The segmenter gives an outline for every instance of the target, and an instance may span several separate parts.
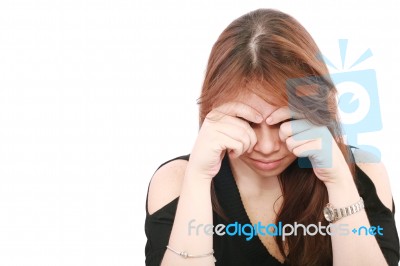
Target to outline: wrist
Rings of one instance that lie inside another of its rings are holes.
[[[353,178],[350,171],[344,171],[339,178],[335,179],[335,181],[326,182],[325,184],[328,192],[329,198],[329,202],[337,206],[346,206],[351,203],[357,201],[360,197],[359,193]]]
[[[210,186],[213,178],[208,175],[203,174],[193,169],[188,165],[184,177],[184,183],[192,183],[198,185],[203,185]]]
[[[345,168],[340,171],[337,171],[334,178],[329,179],[329,181],[324,182],[324,183],[328,190],[333,190],[331,191],[345,189],[355,186],[354,179],[349,168]]]
[[[346,206],[350,204],[359,200],[360,196],[356,187],[355,183],[352,178],[348,180],[343,180],[340,182],[326,184],[327,189],[329,198],[329,202],[334,205],[339,207]]]

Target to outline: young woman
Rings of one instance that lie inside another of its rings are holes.
[[[256,266],[261,265],[397,265],[399,258],[399,241],[394,219],[394,207],[387,174],[382,163],[374,161],[368,153],[344,145],[339,124],[335,88],[329,77],[326,65],[319,58],[320,53],[311,35],[294,19],[278,10],[255,10],[235,20],[224,30],[212,49],[199,102],[200,108],[200,131],[190,155],[178,157],[163,164],[155,173],[149,186],[145,227],[147,237],[146,252],[146,265],[202,265]],[[298,227],[295,235],[293,229],[297,222]]]

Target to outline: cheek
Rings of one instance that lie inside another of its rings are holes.
[[[290,164],[298,158],[293,154],[289,152],[288,157],[289,164]]]

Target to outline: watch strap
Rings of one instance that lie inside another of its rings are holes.
[[[342,208],[338,208],[334,210],[336,215],[337,219],[341,219],[341,218],[349,216],[364,209],[364,203],[362,198],[360,196],[360,200],[354,204],[351,205],[347,207]]]
[[[349,216],[362,210],[365,208],[363,199],[360,197],[359,201],[349,206],[340,208],[335,208],[331,205],[333,204],[328,203],[327,206],[331,207],[333,211],[334,217],[332,222],[335,222],[341,219],[342,218]]]

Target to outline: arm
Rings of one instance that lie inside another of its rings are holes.
[[[212,233],[205,232],[205,224],[213,225],[212,209],[210,189],[212,179],[219,171],[224,153],[229,152],[234,156],[238,156],[252,149],[256,142],[256,135],[247,121],[260,124],[262,117],[255,109],[241,103],[228,103],[210,112],[203,123],[188,162],[184,170],[175,171],[171,170],[157,173],[153,178],[149,193],[149,213],[163,206],[173,198],[177,191],[176,187],[172,189],[170,183],[165,181],[172,176],[181,175],[181,185],[179,191],[179,200],[169,240],[168,246],[178,252],[185,252],[190,255],[197,256],[212,253],[213,245]],[[190,266],[205,266],[214,265],[214,256],[208,256],[197,258],[185,258],[171,250],[167,249],[162,260],[161,266],[177,266],[181,265]]]
[[[188,166],[186,170],[183,180],[181,192],[174,223],[169,241],[169,246],[175,250],[180,251],[184,251],[192,255],[208,254],[213,248],[213,239],[211,234],[207,235],[202,230],[197,234],[195,229],[188,229],[191,225],[195,226],[201,224],[213,224],[212,210],[210,192],[211,179],[206,179],[194,172],[193,173]],[[208,256],[203,258],[189,259],[185,259],[172,252],[167,250],[165,254],[161,265],[214,265],[214,256]],[[191,223],[192,219],[195,222]]]
[[[163,207],[168,203],[180,196],[179,202],[173,223],[170,241],[169,242],[170,246],[177,250],[193,250],[192,254],[206,254],[200,249],[207,248],[212,249],[212,236],[201,234],[197,237],[194,230],[191,236],[188,237],[188,223],[184,224],[187,220],[196,219],[196,224],[212,224],[212,209],[211,209],[209,180],[198,180],[206,182],[189,182],[196,179],[187,179],[188,162],[183,160],[175,160],[161,167],[154,175],[151,181],[148,198],[148,209],[149,215],[152,215]],[[161,265],[212,265],[212,257],[192,260],[188,261],[171,252],[165,252]],[[160,262],[156,262],[151,265],[160,265]],[[190,245],[180,245],[181,242]],[[165,246],[161,247],[165,250]],[[195,253],[197,249],[199,252]]]
[[[376,237],[369,235],[363,235],[353,234],[350,230],[347,236],[337,235],[331,235],[333,258],[334,265],[388,265],[378,244]],[[349,205],[358,201],[359,195],[351,175],[347,168],[342,174],[346,177],[344,182],[327,185],[329,197],[329,202],[338,207],[344,207]],[[369,228],[370,224],[364,209],[360,212],[343,218],[336,223],[343,224],[348,224],[348,230],[362,226]],[[369,171],[365,172],[376,179],[378,173],[381,178],[378,182],[381,184],[386,183],[387,175],[376,171],[383,166],[381,162],[375,165],[368,165]],[[378,188],[390,191],[390,188],[385,186],[376,186]],[[386,206],[387,202],[386,195],[385,198],[381,198],[381,200]],[[382,194],[379,191],[383,191],[378,189],[378,194]],[[391,192],[388,195],[391,199]]]
[[[289,150],[298,157],[309,157],[315,174],[326,186],[329,198],[329,202],[337,208],[346,207],[357,202],[360,197],[349,168],[344,157],[330,132],[326,126],[316,126],[306,119],[300,114],[293,113],[287,107],[283,107],[271,114],[267,121],[271,125],[290,118],[295,118],[295,120],[282,123],[280,127],[280,133],[281,140],[285,142]],[[364,226],[370,228],[370,223],[366,214],[365,209],[354,214],[339,220],[337,224],[348,224],[349,235],[332,234],[331,239],[332,243],[333,261],[333,265],[343,266],[350,265],[388,265],[375,237],[355,234],[350,230]],[[382,177],[377,185],[380,191],[377,195],[382,195],[385,191],[391,199],[390,189],[385,172],[381,172],[382,164],[372,165],[368,164],[369,174]],[[381,200],[388,205],[388,200],[385,195]]]

